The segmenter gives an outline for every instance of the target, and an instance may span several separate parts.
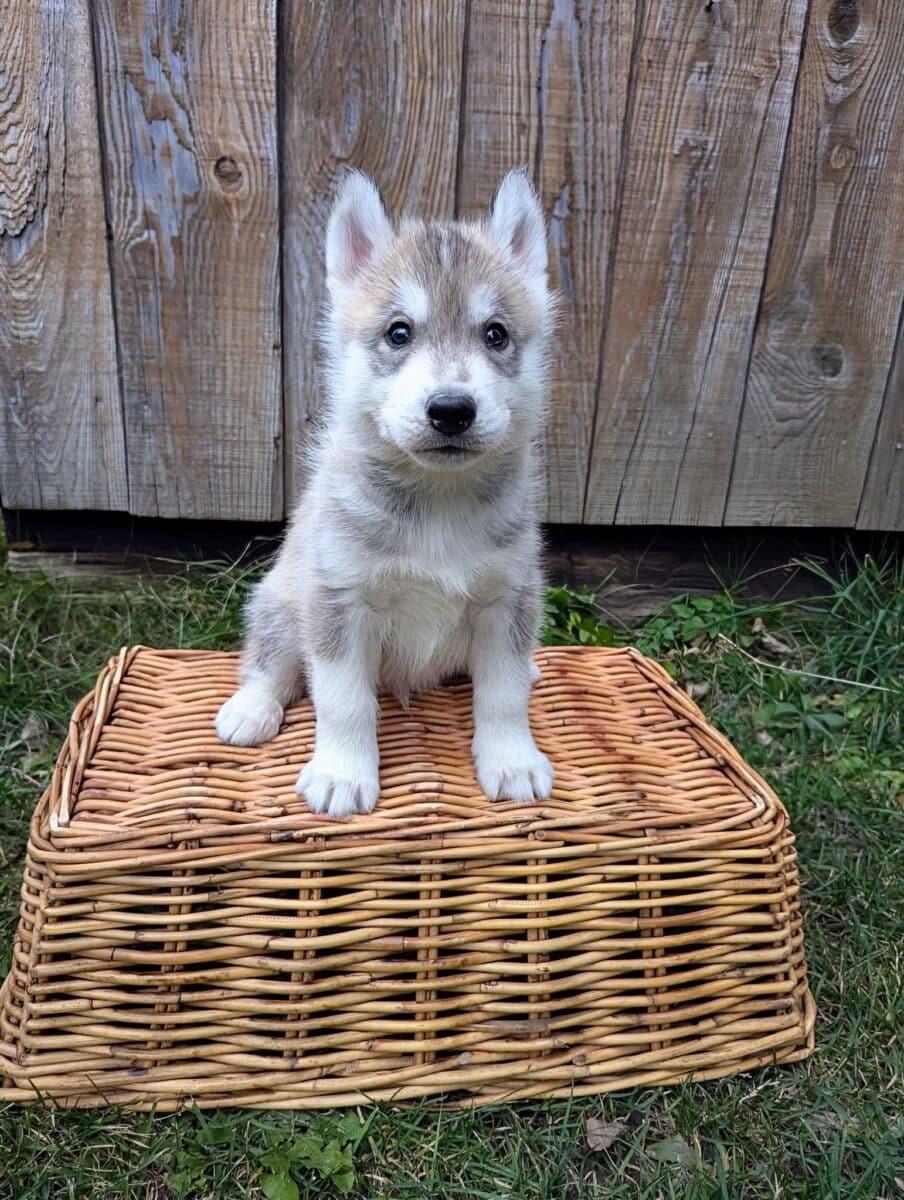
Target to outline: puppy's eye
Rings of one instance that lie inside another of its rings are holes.
[[[395,348],[399,348],[407,344],[411,340],[412,332],[410,325],[405,322],[397,321],[392,324],[387,331],[385,336],[388,343]]]
[[[496,321],[488,325],[484,332],[484,337],[486,345],[490,348],[496,350],[503,350],[508,343],[509,339],[508,333],[504,326]]]

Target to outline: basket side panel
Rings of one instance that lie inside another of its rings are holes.
[[[319,1107],[373,1099],[399,1100],[441,1094],[464,1103],[675,1081],[690,1074],[725,1073],[753,1061],[777,1061],[804,1046],[802,999],[806,997],[799,929],[785,896],[791,863],[785,853],[722,846],[643,856],[627,840],[623,852],[601,854],[592,846],[521,839],[517,853],[457,858],[380,853],[332,862],[319,844],[287,848],[284,857],[241,861],[211,870],[144,867],[94,881],[56,882],[49,897],[36,877],[14,990],[3,1017],[4,1040],[25,1050],[9,1074],[19,1087],[45,1090],[63,1104],[137,1103]]]
[[[41,958],[39,949],[46,915],[50,907],[53,882],[52,873],[28,852],[23,876],[19,919],[13,946],[11,969],[0,991],[0,1087],[14,1087],[19,1079],[26,1077],[31,1046],[30,1025],[33,1002],[32,988]]]

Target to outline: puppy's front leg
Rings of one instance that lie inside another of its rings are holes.
[[[368,813],[374,808],[379,794],[378,750],[376,733],[378,709],[376,683],[379,666],[380,642],[377,632],[367,615],[348,611],[326,636],[321,638],[311,657],[309,683],[316,716],[315,750],[313,756],[297,778],[296,790],[305,796],[312,811],[326,813],[333,818],[342,818],[355,812]]]
[[[489,799],[508,799],[524,803],[548,797],[552,788],[553,769],[548,759],[536,746],[529,727],[528,702],[534,677],[531,651],[534,643],[536,598],[528,588],[510,594],[479,612],[472,628],[470,671],[473,683],[474,735],[472,746],[478,779]]]
[[[216,730],[223,743],[244,746],[253,746],[269,740],[278,733],[286,705],[304,693],[305,686],[299,626],[292,605],[273,585],[272,576],[267,576],[256,588],[246,609],[247,632],[240,673],[240,687],[220,709],[216,718]]]

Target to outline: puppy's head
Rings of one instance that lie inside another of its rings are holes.
[[[544,408],[546,355],[553,303],[547,284],[546,234],[542,212],[527,174],[514,170],[503,179],[486,220],[476,223],[391,222],[374,182],[359,172],[350,172],[342,183],[329,220],[326,249],[327,280],[331,305],[326,334],[334,407],[344,420],[359,424],[366,435],[431,471],[462,469],[491,453],[524,444],[534,436]]]

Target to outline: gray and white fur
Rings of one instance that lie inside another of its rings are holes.
[[[220,708],[215,727],[224,743],[255,745],[275,736],[288,703],[308,691],[316,712],[315,751],[296,782],[312,810],[337,818],[373,810],[378,798],[377,693],[384,688],[402,699],[466,672],[473,679],[474,759],[479,784],[490,798],[527,802],[550,795],[554,771],[532,738],[527,715],[542,604],[537,445],[546,408],[547,356],[555,306],[547,282],[546,231],[537,196],[523,171],[506,175],[483,222],[391,222],[374,182],[358,171],[346,174],[327,225],[326,260],[329,306],[324,331],[329,400],[328,421],[313,452],[308,484],[272,570],[257,587],[247,609],[247,634],[238,691]]]

